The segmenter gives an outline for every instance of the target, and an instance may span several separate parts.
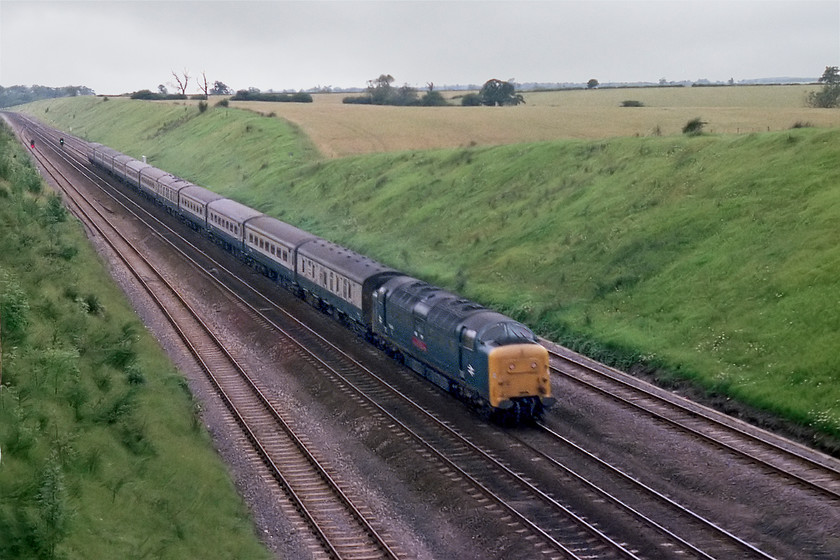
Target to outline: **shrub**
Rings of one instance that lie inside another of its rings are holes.
[[[200,101],[198,104],[198,108],[200,113],[204,113],[207,109],[208,105],[206,101]]]
[[[689,136],[700,136],[703,132],[703,128],[708,122],[702,121],[699,117],[689,121],[683,128],[682,131],[685,134]]]
[[[482,100],[481,96],[475,93],[471,93],[463,96],[461,100],[461,106],[478,106],[482,105]]]
[[[313,101],[311,94],[304,92],[298,92],[293,94],[283,93],[262,93],[258,91],[246,90],[240,90],[230,99],[236,101],[256,101],[279,102],[286,102],[309,103]]]
[[[369,104],[367,105],[373,104],[373,99],[369,96],[349,96],[343,98],[342,102],[345,104]]]
[[[68,213],[59,194],[51,193],[48,196],[47,203],[44,209],[44,219],[47,224],[52,224],[64,222],[67,220]]]
[[[816,108],[833,108],[840,105],[840,84],[826,84],[822,90],[811,92],[806,99],[806,103],[809,107]]]
[[[154,93],[147,89],[134,92],[130,97],[131,99],[150,100],[183,100],[187,99],[187,96],[182,94],[166,94]]]
[[[437,91],[432,90],[423,95],[419,102],[423,106],[444,106],[448,105],[448,103],[441,93]]]
[[[23,340],[29,323],[29,314],[30,306],[24,291],[16,281],[8,277],[0,276],[0,312],[3,341],[14,344]]]
[[[643,103],[637,100],[626,100],[624,101],[623,101],[621,106],[624,107],[644,107]]]

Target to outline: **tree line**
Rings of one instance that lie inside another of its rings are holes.
[[[84,86],[67,86],[54,88],[45,86],[36,85],[30,86],[17,85],[8,87],[0,86],[0,107],[8,107],[45,99],[86,95],[96,95],[93,90]]]
[[[407,106],[441,106],[452,105],[439,92],[434,90],[434,83],[428,83],[425,93],[421,96],[417,89],[411,87],[407,84],[400,87],[393,86],[394,78],[391,74],[382,74],[377,78],[369,81],[365,94],[358,96],[348,96],[343,99],[343,103],[352,104],[386,105]],[[470,93],[461,97],[461,106],[494,106],[517,105],[525,102],[523,96],[517,93],[514,81],[491,79],[484,84],[478,93]]]

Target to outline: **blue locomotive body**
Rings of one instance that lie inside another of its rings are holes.
[[[407,365],[443,388],[478,404],[487,403],[491,409],[507,411],[517,419],[533,417],[552,404],[546,349],[538,344],[535,335],[525,326],[504,315],[419,280],[404,276],[385,282],[374,294],[374,332],[395,346],[406,359]]]

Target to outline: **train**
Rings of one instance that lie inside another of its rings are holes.
[[[499,422],[517,424],[537,420],[555,401],[551,394],[548,353],[528,327],[518,321],[303,230],[101,144],[89,143],[88,162],[103,170],[229,252],[279,285],[337,320],[436,385]]]

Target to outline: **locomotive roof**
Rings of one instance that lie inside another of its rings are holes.
[[[298,254],[316,261],[340,274],[361,283],[370,278],[384,274],[402,274],[402,273],[365,256],[326,240],[318,238],[302,243],[298,248]]]
[[[211,210],[241,224],[252,218],[263,215],[258,211],[233,200],[224,198],[220,198],[212,201],[208,204],[208,211]]]
[[[305,241],[316,239],[316,236],[308,232],[269,216],[261,215],[249,220],[245,225],[246,228],[289,246],[294,247]]]
[[[391,301],[404,307],[413,309],[414,313],[422,316],[427,320],[453,330],[469,316],[481,311],[488,311],[483,306],[443,289],[415,279],[411,282],[403,282],[398,286],[394,286]]]
[[[393,292],[388,300],[407,309],[411,309],[413,313],[446,330],[457,332],[463,326],[476,332],[479,339],[485,342],[507,343],[533,340],[534,336],[530,329],[513,319],[453,293],[416,279],[409,281],[395,279],[390,281],[387,286]]]

